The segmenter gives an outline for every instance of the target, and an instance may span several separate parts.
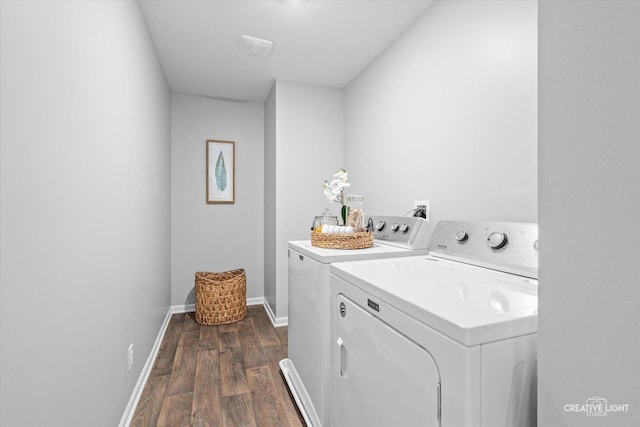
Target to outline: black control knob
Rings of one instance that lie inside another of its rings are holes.
[[[381,220],[376,224],[375,229],[376,231],[380,231],[384,229],[385,225],[385,222]]]
[[[499,249],[503,247],[507,244],[508,240],[507,235],[502,232],[492,232],[487,238],[487,243],[490,248],[495,249]]]
[[[403,233],[407,233],[407,232],[409,229],[409,225],[407,224],[402,224],[400,227],[400,231]]]

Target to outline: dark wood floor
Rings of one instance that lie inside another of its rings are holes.
[[[243,427],[256,426],[304,426],[279,371],[278,361],[287,357],[287,327],[274,328],[271,323],[262,305],[247,307],[247,317],[241,321],[228,325],[212,326],[201,326],[195,322],[194,313],[176,314],[172,316],[153,367],[144,389],[130,425],[135,427],[160,426],[239,426]]]

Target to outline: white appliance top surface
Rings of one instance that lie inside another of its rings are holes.
[[[379,243],[374,241],[373,247],[362,249],[329,249],[312,246],[310,240],[302,240],[300,241],[292,241],[288,242],[289,248],[297,251],[321,263],[329,263],[349,261],[364,260],[387,257],[402,257],[410,255],[427,254],[428,249],[414,250],[410,250],[394,246]]]
[[[338,263],[331,266],[332,273],[372,295],[401,310],[464,345],[471,346],[537,332],[537,280],[448,260],[423,255],[400,258]]]

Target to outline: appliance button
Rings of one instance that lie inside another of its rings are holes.
[[[397,232],[399,228],[399,224],[397,223],[393,223],[391,227],[392,231]]]
[[[409,229],[409,225],[407,224],[402,224],[400,227],[400,231],[403,233],[407,233],[407,232]]]
[[[380,231],[384,229],[385,225],[385,222],[382,220],[376,224],[375,229],[376,231]]]
[[[505,233],[501,232],[492,232],[487,238],[488,246],[493,249],[499,249],[505,246],[508,240],[507,236]]]
[[[466,231],[464,230],[460,230],[455,234],[455,238],[458,242],[462,242],[467,240],[468,239],[468,235]]]

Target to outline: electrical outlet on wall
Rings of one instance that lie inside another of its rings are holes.
[[[130,373],[132,369],[133,363],[133,344],[129,344],[131,345],[128,348],[128,372]]]
[[[418,210],[423,212],[424,213],[424,217],[426,221],[430,221],[430,202],[427,200],[416,200],[418,201],[414,201],[414,210]]]

